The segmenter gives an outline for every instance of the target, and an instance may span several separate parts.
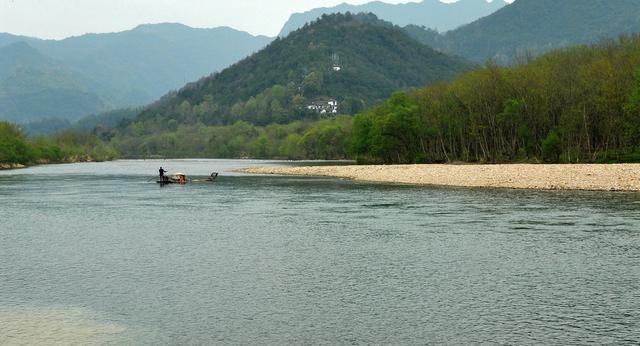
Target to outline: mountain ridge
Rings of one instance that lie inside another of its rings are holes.
[[[425,31],[421,37],[416,37],[424,43],[448,53],[459,55],[476,62],[483,62],[488,59],[507,64],[520,55],[539,55],[553,49],[575,45],[592,43],[601,39],[614,38],[622,34],[631,34],[640,32],[640,0],[618,0],[614,1],[602,0],[517,0],[492,14],[454,30],[441,34]]]
[[[379,1],[375,1],[360,5],[354,5],[343,3],[333,7],[323,7],[300,13],[292,14],[281,30],[278,36],[283,37],[324,14],[343,13],[349,12],[354,13],[372,13],[381,19],[400,26],[413,25],[423,26],[443,32],[454,29],[461,25],[469,23],[477,19],[490,14],[508,4],[503,0],[494,0],[490,2],[483,0],[460,0],[454,3],[444,3],[438,0],[424,0],[420,2],[411,2],[402,4],[390,4]]]
[[[9,47],[13,44],[23,42],[65,69],[83,80],[89,93],[98,95],[104,105],[93,107],[89,113],[84,110],[67,115],[54,104],[50,104],[50,112],[43,106],[39,112],[27,112],[28,117],[21,119],[19,114],[14,114],[10,117],[0,115],[4,118],[26,122],[55,117],[61,117],[72,121],[82,116],[112,109],[148,104],[169,91],[179,88],[188,82],[220,70],[263,47],[273,39],[263,36],[255,36],[227,27],[199,29],[176,23],[141,25],[123,32],[99,34],[90,34],[59,40],[45,40],[8,34],[0,34],[0,47]],[[0,108],[9,109],[6,105],[0,103]]]
[[[86,113],[99,112],[105,110],[105,102],[99,95],[91,91],[89,86],[90,82],[81,75],[56,60],[46,56],[25,42],[16,42],[0,48],[0,106],[0,118],[18,122],[25,118],[37,118],[38,114],[52,111],[48,108],[52,105],[56,105],[55,113],[49,113],[51,117],[68,116],[72,118],[80,117]]]

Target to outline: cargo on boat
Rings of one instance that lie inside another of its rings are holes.
[[[161,179],[156,182],[159,184],[177,184],[184,185],[188,183],[209,182],[214,182],[219,175],[217,172],[213,172],[209,177],[201,179],[188,179],[185,173],[176,173],[169,176],[162,176]]]
[[[162,176],[158,183],[163,184],[183,184],[181,185],[187,184],[187,178],[186,174],[182,173],[176,173],[169,176]]]

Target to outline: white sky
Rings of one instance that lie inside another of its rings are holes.
[[[345,0],[0,0],[0,31],[29,36],[58,39],[90,32],[95,33],[123,31],[134,27],[140,24],[170,22],[182,23],[194,27],[207,27],[228,26],[255,34],[275,36],[292,13],[305,11],[313,8],[337,5]],[[417,0],[382,0],[388,3],[418,2]],[[362,4],[371,0],[346,0],[350,4]],[[445,2],[454,2],[457,0],[441,0]]]

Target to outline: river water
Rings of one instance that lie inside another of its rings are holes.
[[[361,183],[327,178],[268,177],[233,174],[234,168],[291,163],[258,161],[180,160],[172,161],[139,161],[43,166],[0,173],[0,344],[26,343],[129,344],[531,344],[640,344],[640,194],[626,193],[558,192],[421,187]],[[217,183],[159,187],[152,177],[161,165],[167,170],[205,176],[214,169],[222,173]]]

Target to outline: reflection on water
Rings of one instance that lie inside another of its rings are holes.
[[[640,195],[627,193],[547,192],[482,189],[425,188],[358,183],[334,179],[244,176],[229,172],[237,167],[283,163],[193,160],[189,161],[127,161],[101,164],[48,166],[0,173],[0,321],[13,320],[12,334],[24,334],[41,325],[55,326],[63,315],[67,323],[55,330],[103,330],[96,335],[110,343],[165,344],[337,343],[448,344],[502,343],[507,344],[630,344],[640,342]],[[215,184],[199,184],[161,188],[152,181],[158,166],[203,176],[214,170],[223,173]],[[48,313],[8,309],[21,306],[83,307],[79,312],[65,308]],[[93,338],[65,331],[62,342]],[[0,344],[8,340],[8,333],[0,328]]]

